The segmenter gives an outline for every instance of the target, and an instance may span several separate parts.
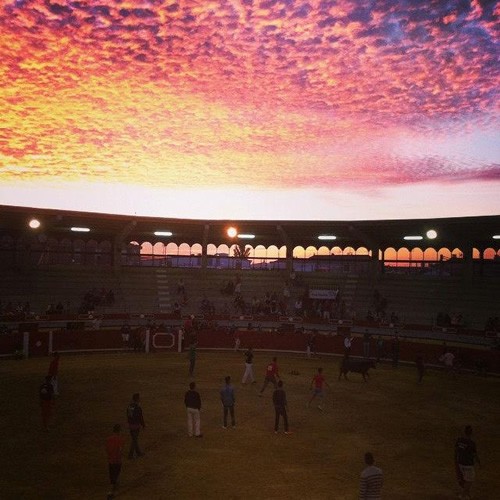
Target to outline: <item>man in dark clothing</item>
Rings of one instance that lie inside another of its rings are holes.
[[[470,494],[471,486],[475,479],[474,462],[480,463],[475,442],[471,439],[472,433],[472,427],[468,424],[464,430],[464,435],[458,438],[455,444],[455,460],[458,482],[463,491],[463,495],[459,497],[467,500],[471,498]]]
[[[200,395],[196,390],[196,385],[194,381],[189,384],[189,390],[185,393],[184,402],[186,407],[187,413],[187,417],[188,433],[189,437],[193,437],[193,422],[194,424],[194,437],[203,437],[200,430],[201,422],[200,417],[201,403],[201,399]]]
[[[233,429],[235,426],[235,412],[234,414],[235,396],[234,389],[231,383],[231,377],[226,375],[225,380],[225,384],[220,393],[221,400],[223,407],[223,427],[225,430],[227,426],[228,412],[231,416],[231,422]]]
[[[133,459],[135,455],[137,458],[142,456],[145,454],[140,449],[138,443],[138,439],[141,427],[144,429],[145,425],[141,406],[139,405],[140,397],[139,392],[132,395],[132,401],[127,408],[126,412],[129,430],[132,440],[128,458]]]
[[[284,381],[280,380],[277,385],[277,389],[273,393],[273,402],[275,410],[275,433],[278,434],[280,416],[284,417],[283,418],[285,434],[290,434],[288,425],[287,408],[287,401],[286,394],[283,388],[283,382]]]
[[[52,377],[48,375],[45,378],[45,382],[40,386],[39,391],[40,406],[41,408],[42,422],[44,429],[48,429],[48,425],[51,417],[54,403],[54,392],[52,382]]]

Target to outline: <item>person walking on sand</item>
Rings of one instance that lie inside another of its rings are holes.
[[[283,381],[279,380],[277,384],[277,388],[273,391],[273,403],[275,410],[275,422],[274,431],[276,435],[279,431],[279,425],[280,417],[283,417],[284,429],[285,434],[291,434],[289,427],[287,411],[287,400],[286,393],[283,388]]]
[[[223,428],[227,429],[228,412],[231,417],[231,424],[234,429],[236,424],[235,419],[235,414],[234,409],[236,397],[235,396],[234,388],[231,383],[231,377],[226,375],[225,379],[225,383],[224,387],[220,391],[221,402],[223,406]]]
[[[201,397],[199,393],[196,389],[196,385],[194,381],[189,384],[189,390],[185,393],[184,402],[186,407],[187,415],[188,436],[190,437],[194,436],[200,438],[202,437],[201,430],[201,420],[200,416],[201,406]]]
[[[145,430],[145,425],[142,408],[139,403],[140,401],[140,394],[138,393],[133,394],[131,403],[127,407],[126,413],[131,439],[131,444],[128,457],[130,459],[142,457],[144,454],[140,449],[138,442],[141,427]]]
[[[382,470],[374,465],[374,458],[372,453],[366,451],[364,458],[366,466],[361,473],[360,477],[359,500],[381,500],[381,492],[383,484],[383,474]]]
[[[125,440],[121,433],[121,428],[120,424],[115,424],[113,428],[113,434],[109,436],[106,440],[105,446],[108,459],[108,466],[111,489],[106,498],[109,500],[113,499],[117,488],[118,480],[121,470],[123,449],[125,444]]]
[[[455,445],[455,460],[458,483],[462,490],[460,497],[461,499],[468,500],[471,498],[471,489],[472,485],[475,480],[475,471],[474,464],[476,463],[481,464],[477,452],[476,444],[472,439],[472,427],[468,424],[464,429],[464,435],[457,439]]]
[[[267,365],[265,377],[263,385],[259,393],[259,396],[262,396],[264,391],[269,383],[273,384],[274,388],[276,389],[279,378],[279,372],[277,362],[277,357],[273,357],[272,362]]]
[[[244,374],[242,380],[242,384],[245,385],[248,381],[253,384],[255,380],[253,369],[253,361],[254,355],[252,347],[249,347],[247,351],[246,350],[244,354],[245,358],[245,369]]]

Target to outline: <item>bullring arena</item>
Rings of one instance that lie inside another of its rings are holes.
[[[117,216],[2,206],[0,223],[1,259],[1,353],[4,443],[0,484],[3,498],[105,498],[108,486],[104,442],[115,423],[120,423],[129,448],[125,411],[132,394],[139,391],[147,428],[139,436],[146,456],[124,463],[116,496],[125,499],[160,498],[356,498],[363,454],[370,450],[384,473],[384,499],[455,499],[457,490],[453,459],[453,444],[466,424],[472,425],[482,464],[474,488],[474,498],[497,499],[500,483],[497,472],[500,446],[498,432],[500,255],[498,244],[500,217],[363,222],[203,221]],[[271,387],[259,398],[266,365],[275,355],[288,398],[291,435],[274,434]],[[42,428],[37,394],[54,352],[60,353],[59,392],[48,431]],[[193,379],[202,396],[202,440],[187,438],[183,397]],[[346,336],[352,338],[351,359],[377,361],[366,382],[356,372],[338,380]],[[219,391],[229,374],[236,389],[236,429],[223,429]],[[311,379],[321,366],[329,384],[322,410],[308,405]],[[256,385],[240,385],[244,367],[243,352],[253,346]],[[197,359],[193,378],[188,375],[187,348],[195,342]],[[445,371],[441,356],[448,351],[454,354],[454,369]],[[422,356],[426,369],[421,383],[417,382],[416,357]],[[27,225],[35,218],[41,223],[37,229]],[[234,237],[226,235],[230,225],[237,229]],[[427,238],[429,230],[437,232],[437,238]]]

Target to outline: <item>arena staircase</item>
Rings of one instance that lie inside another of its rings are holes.
[[[158,307],[160,313],[170,313],[172,309],[173,304],[172,304],[170,288],[171,284],[167,270],[164,268],[158,268],[156,271],[156,278],[158,301]]]

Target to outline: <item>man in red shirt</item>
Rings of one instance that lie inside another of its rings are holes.
[[[317,373],[313,378],[311,382],[311,388],[314,390],[308,404],[309,407],[311,403],[317,396],[322,400],[324,396],[323,390],[325,385],[330,388],[329,384],[327,383],[325,378],[322,372],[322,368],[320,366]],[[321,403],[318,406],[319,410],[323,410]]]
[[[121,428],[120,424],[115,424],[113,428],[113,434],[106,439],[106,443],[105,445],[108,459],[109,469],[109,476],[111,485],[111,489],[107,497],[109,500],[113,498],[117,487],[118,478],[121,472],[122,456],[125,440],[121,433]]]
[[[267,365],[266,370],[265,379],[262,387],[260,391],[259,396],[263,396],[262,395],[265,389],[269,383],[272,383],[275,389],[277,388],[277,383],[279,379],[279,374],[277,362],[277,358],[273,357],[271,363]]]

